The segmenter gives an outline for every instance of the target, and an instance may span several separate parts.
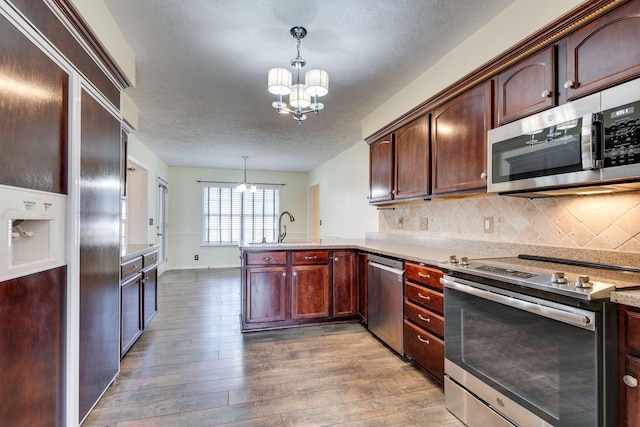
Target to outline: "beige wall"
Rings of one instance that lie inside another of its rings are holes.
[[[169,183],[168,247],[169,268],[176,269],[182,268],[233,267],[240,266],[239,250],[237,246],[223,246],[219,247],[201,246],[202,203],[201,186],[197,181],[209,181],[238,182],[242,180],[242,170],[169,167]],[[252,182],[284,184],[281,194],[281,211],[290,211],[295,218],[295,222],[290,223],[286,219],[288,241],[307,239],[307,204],[308,174],[302,173],[255,171],[247,170],[247,179]],[[194,255],[199,255],[199,261],[194,261]]]
[[[363,120],[363,138],[367,137],[469,73],[500,54],[554,20],[582,3],[582,0],[516,0],[516,1],[470,37],[451,51],[416,79],[382,104]]]

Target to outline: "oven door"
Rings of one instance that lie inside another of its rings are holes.
[[[587,426],[598,426],[599,377],[599,342],[596,326],[596,313],[562,305],[479,284],[446,277],[442,280],[445,287],[445,341],[446,375],[483,400],[496,411],[518,425]],[[494,392],[507,398],[490,395]]]

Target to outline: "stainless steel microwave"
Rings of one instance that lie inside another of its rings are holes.
[[[488,192],[521,194],[527,196],[595,193],[600,192],[640,190],[640,78],[630,82],[579,99],[488,131]]]

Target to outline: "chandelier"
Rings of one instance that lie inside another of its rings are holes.
[[[247,183],[246,174],[246,164],[248,157],[249,156],[243,156],[244,162],[244,177],[242,182],[236,186],[235,190],[240,193],[242,193],[247,190],[251,192],[251,193],[255,193],[257,190],[256,186],[253,184],[249,184]]]
[[[328,94],[329,75],[327,71],[316,69],[311,69],[305,73],[305,81],[303,85],[300,80],[301,69],[306,66],[306,60],[300,56],[300,50],[301,40],[307,35],[307,31],[304,27],[296,26],[291,29],[290,33],[297,42],[297,56],[290,61],[290,67],[294,69],[296,73],[295,84],[292,84],[292,72],[284,68],[271,68],[268,73],[268,91],[278,97],[272,104],[279,114],[292,114],[294,119],[298,121],[299,126],[307,118],[306,114],[312,112],[316,114],[324,108],[324,104],[318,102],[318,98]],[[285,95],[289,96],[289,107],[283,99]]]

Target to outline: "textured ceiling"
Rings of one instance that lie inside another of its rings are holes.
[[[361,120],[510,4],[513,0],[141,0],[104,0],[136,55],[137,86],[125,90],[139,109],[139,128],[134,135],[171,166],[185,166],[241,169],[244,155],[250,156],[246,167],[251,170],[309,171],[361,140]],[[307,68],[322,68],[330,73],[330,92],[322,100],[326,108],[317,116],[311,115],[300,127],[291,116],[278,115],[270,105],[274,98],[266,89],[267,69],[278,66],[285,67],[296,54],[296,43],[289,33],[290,28],[298,25],[306,27],[309,33],[302,41],[301,56],[307,60]]]

